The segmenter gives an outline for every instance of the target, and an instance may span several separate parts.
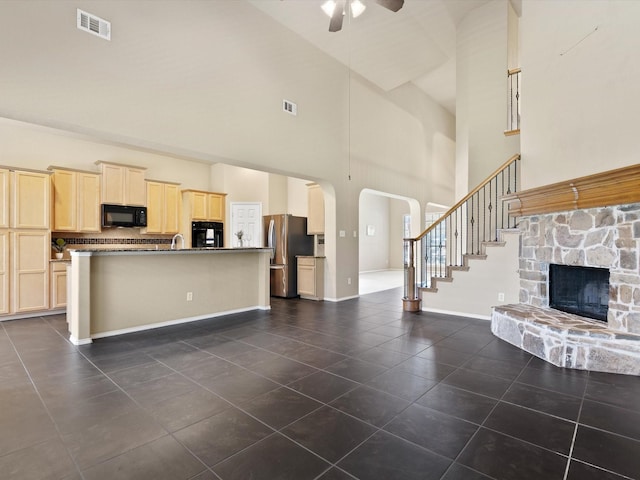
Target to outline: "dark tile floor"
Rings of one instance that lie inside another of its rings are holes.
[[[105,339],[78,348],[68,343],[64,316],[8,321],[0,324],[0,478],[5,479],[239,479],[345,480],[350,479],[478,479],[567,479],[574,480],[640,478],[640,378],[557,369],[493,337],[486,321],[424,313],[402,313],[399,290],[391,290],[340,303],[273,299],[271,312],[253,312]]]

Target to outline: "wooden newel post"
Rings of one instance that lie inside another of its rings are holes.
[[[421,311],[421,299],[417,296],[416,279],[415,256],[415,249],[417,243],[415,239],[410,239],[404,238],[404,286],[403,311],[412,312]]]

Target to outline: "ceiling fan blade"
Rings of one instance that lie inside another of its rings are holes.
[[[396,12],[402,8],[404,4],[404,0],[377,0],[377,3],[382,6],[394,12]]]
[[[345,0],[336,0],[336,5],[332,14],[329,27],[329,32],[336,32],[341,30],[343,22],[345,5]]]

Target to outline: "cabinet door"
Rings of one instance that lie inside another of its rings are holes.
[[[117,165],[102,164],[102,203],[113,204],[125,204],[125,168]]]
[[[224,221],[224,196],[216,194],[207,194],[207,215],[209,220],[214,221]]]
[[[152,182],[147,182],[146,190],[147,190],[146,198],[147,206],[147,226],[143,233],[163,233],[164,200],[164,186],[162,183]]]
[[[53,222],[52,231],[77,231],[77,176],[76,172],[61,170],[55,170],[52,177],[53,193]]]
[[[125,170],[125,203],[129,205],[142,206],[146,206],[146,192],[145,171],[146,170],[128,167]]]
[[[101,232],[100,209],[100,176],[96,174],[78,172],[77,176],[78,194],[77,210],[78,226],[78,231],[83,232]]]
[[[179,233],[180,228],[180,218],[179,214],[180,208],[180,193],[178,185],[166,184],[164,186],[164,233],[171,234]]]
[[[48,309],[49,301],[49,274],[48,270],[50,257],[50,235],[48,231],[22,231],[12,233],[13,261],[13,287],[12,291],[13,303],[13,312],[17,313],[31,311]]]
[[[42,173],[21,171],[15,171],[13,174],[13,193],[12,197],[13,217],[13,228],[40,229],[48,229],[50,224],[49,220],[50,216],[50,175]]]
[[[298,286],[298,294],[301,295],[316,296],[315,273],[315,265],[303,265],[298,262],[297,278]]]
[[[9,256],[9,234],[5,231],[0,231],[0,314],[5,314],[9,313]]]
[[[208,201],[206,192],[189,192],[189,197],[191,205],[191,216],[192,220],[200,221],[204,221],[208,220],[207,211],[207,203]]]
[[[10,223],[9,216],[9,182],[10,172],[5,169],[0,169],[0,228],[8,228]]]
[[[322,190],[319,185],[310,185],[308,188],[308,208],[307,231],[308,234],[320,234],[324,233],[324,198]]]
[[[66,264],[62,263],[58,264],[54,262],[54,266],[51,272],[51,285],[50,308],[53,309],[66,307],[67,297],[67,281]],[[58,267],[59,264],[62,268]]]

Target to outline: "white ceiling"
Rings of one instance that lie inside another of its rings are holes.
[[[456,28],[470,11],[491,0],[406,0],[402,9],[395,13],[383,8],[373,0],[362,0],[367,7],[364,13],[356,19],[345,18],[342,31],[333,33],[328,31],[329,19],[319,7],[325,0],[248,0],[252,5],[367,79],[384,91],[388,91],[406,83],[411,82],[455,115],[456,69]]]

